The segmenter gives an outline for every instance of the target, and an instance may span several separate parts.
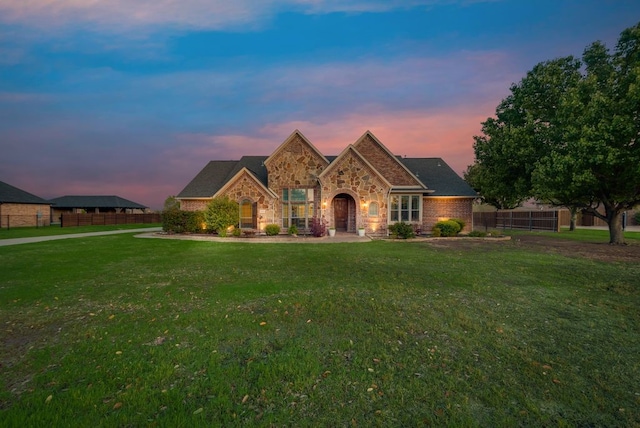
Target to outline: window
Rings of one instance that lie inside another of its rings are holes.
[[[245,199],[242,202],[240,206],[240,228],[251,228],[255,227],[254,222],[254,216],[255,212],[254,209],[255,205],[249,200]]]
[[[282,191],[282,227],[287,228],[293,225],[300,229],[309,228],[310,224],[310,220],[314,214],[314,188],[284,188]]]
[[[369,205],[368,215],[371,217],[376,217],[380,214],[378,214],[379,207],[377,202],[371,202]]]
[[[421,197],[420,195],[396,195],[391,196],[390,211],[390,222],[420,222],[420,213],[421,207],[420,203]]]

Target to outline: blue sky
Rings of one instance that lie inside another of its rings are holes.
[[[640,2],[623,0],[368,0],[81,0],[0,0],[0,180],[45,198],[72,195],[114,194],[159,209],[167,196],[177,194],[210,159],[238,159],[243,155],[269,155],[297,128],[324,154],[336,155],[370,129],[394,154],[421,157],[442,157],[460,174],[473,162],[473,135],[479,134],[482,121],[492,115],[511,84],[520,80],[537,62],[568,55],[580,56],[586,46],[599,39],[613,49],[621,31],[640,21]]]

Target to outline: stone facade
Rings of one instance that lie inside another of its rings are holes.
[[[349,147],[346,152],[339,156],[321,176],[322,192],[323,197],[322,204],[325,217],[331,226],[335,224],[334,212],[332,202],[335,197],[341,194],[349,195],[355,202],[349,206],[349,219],[347,231],[355,232],[356,228],[364,227],[367,233],[377,233],[381,230],[386,230],[387,224],[387,196],[390,190],[390,185],[353,147]],[[379,214],[373,218],[368,215],[368,206],[372,203],[378,204]]]
[[[231,165],[226,161],[212,161],[178,196],[183,210],[204,210],[211,198],[225,195],[238,202],[249,201],[257,207],[257,213],[254,217],[254,228],[262,230],[267,223],[278,224],[284,234],[290,225],[310,225],[312,217],[323,219],[328,226],[339,226],[342,230],[353,233],[363,227],[369,235],[387,235],[389,223],[399,218],[411,218],[415,227],[427,233],[438,220],[460,217],[467,222],[464,232],[472,230],[472,203],[475,193],[447,166],[448,172],[441,166],[444,162],[438,158],[402,159],[394,155],[370,133],[366,132],[363,136],[330,161],[298,131],[294,131],[269,157],[247,156]],[[440,189],[427,188],[430,183],[420,181],[431,176]],[[409,207],[391,204],[391,200],[410,201]],[[440,190],[439,195],[455,195],[450,197],[432,195]],[[464,195],[457,193],[462,187]],[[208,177],[204,181],[197,177]]]
[[[273,223],[281,225],[282,221],[283,209],[282,205],[283,189],[314,189],[313,215],[318,216],[320,207],[317,202],[320,196],[318,177],[329,163],[310,143],[299,134],[294,133],[291,137],[284,142],[264,163],[268,174],[268,187],[277,197],[273,211]]]
[[[50,226],[50,205],[38,204],[2,203],[4,204],[0,204],[0,228],[22,227],[33,226]]]
[[[224,195],[241,204],[244,200],[248,200],[252,203],[255,203],[257,207],[257,214],[258,224],[255,226],[260,229],[266,224],[271,223],[277,223],[276,218],[276,214],[274,211],[275,203],[277,199],[259,184],[247,171],[243,171],[240,176],[235,179],[224,191]]]

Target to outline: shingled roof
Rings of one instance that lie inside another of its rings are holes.
[[[478,197],[477,192],[472,188],[440,158],[401,158],[401,162],[430,189],[435,191],[428,196],[435,196]]]
[[[246,168],[266,187],[268,183],[267,172],[264,162],[269,156],[244,156],[239,160],[217,161],[210,161],[182,191],[176,196],[179,198],[210,198],[243,168]]]
[[[244,167],[251,171],[267,188],[268,184],[267,171],[263,163],[269,156],[243,156],[240,160],[210,161],[196,176],[176,197],[181,198],[210,198],[217,192]],[[430,191],[429,196],[477,197],[477,193],[440,158],[397,158],[423,183],[427,186]],[[336,158],[336,156],[325,156],[332,163]]]
[[[84,209],[89,208],[108,208],[131,209],[143,209],[148,208],[143,205],[137,203],[120,197],[118,196],[110,195],[108,196],[64,196],[52,199],[49,202],[54,206],[52,207],[61,209],[66,208],[80,208]]]
[[[7,183],[0,181],[0,203],[36,204],[44,204],[49,205],[50,203],[44,199],[10,185]]]

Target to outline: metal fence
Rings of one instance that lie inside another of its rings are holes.
[[[559,231],[560,223],[560,211],[555,210],[535,211],[534,210],[528,211],[501,210],[493,212],[477,212],[473,213],[474,219],[474,228],[479,230],[500,229],[511,229],[535,231]]]

